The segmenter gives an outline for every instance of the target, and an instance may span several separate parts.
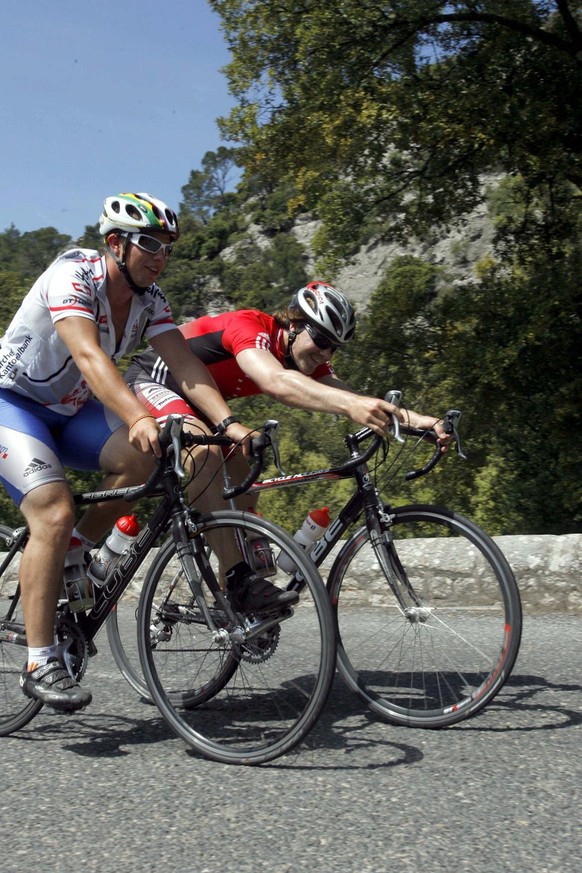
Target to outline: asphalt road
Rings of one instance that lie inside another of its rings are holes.
[[[246,873],[302,871],[379,873],[394,870],[555,873],[580,869],[581,848],[582,616],[526,617],[521,651],[510,682],[484,713],[449,730],[433,732],[393,727],[374,718],[338,679],[321,721],[294,754],[258,769],[220,765],[198,757],[170,733],[154,708],[143,704],[118,673],[102,633],[86,679],[95,701],[82,715],[63,717],[44,711],[20,733],[1,740],[0,811],[0,873],[66,873],[70,871],[196,873]]]

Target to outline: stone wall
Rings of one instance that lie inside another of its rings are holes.
[[[524,611],[529,614],[560,611],[582,614],[582,534],[557,536],[506,536],[494,538],[510,565],[517,580]],[[486,599],[487,593],[481,590],[484,585],[484,577],[477,560],[477,552],[463,541],[444,539],[419,540],[400,542],[399,551],[411,575],[417,580],[426,580],[436,598],[449,599],[453,590],[467,596],[474,602],[478,602],[481,592]],[[358,592],[366,591],[371,602],[381,594],[381,584],[375,585],[374,558],[371,549],[362,548],[352,571],[354,581],[359,581]],[[333,554],[321,570],[324,576],[333,560]],[[442,586],[440,591],[434,586],[437,579]]]
[[[582,533],[558,536],[503,536],[495,539],[512,568],[517,580],[525,613],[559,611],[582,614]],[[433,578],[432,568],[439,567],[439,576],[454,586],[460,584],[474,586],[478,591],[479,579],[478,568],[469,565],[466,551],[462,542],[456,546],[451,540],[433,540],[412,540],[404,544],[407,551],[406,560],[416,574]],[[373,604],[376,594],[374,581],[373,556],[364,549],[353,569],[354,578],[364,579],[369,600]],[[153,554],[141,570],[132,587],[137,595],[144,574],[152,559]],[[4,582],[14,582],[15,568],[11,579],[0,579],[0,595],[5,596]],[[333,555],[321,569],[324,577],[333,559]]]
[[[504,553],[511,566],[516,577],[525,611],[564,611],[582,613],[582,534],[569,534],[571,535],[507,536],[495,538],[497,543]]]

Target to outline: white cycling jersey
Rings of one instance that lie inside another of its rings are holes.
[[[26,296],[0,342],[0,386],[17,392],[60,414],[73,416],[86,402],[92,393],[67,348],[53,327],[56,322],[69,316],[91,319],[97,324],[102,349],[115,362],[136,348],[144,337],[149,339],[175,326],[169,305],[160,288],[153,284],[141,297],[134,293],[123,338],[117,346],[110,308],[106,295],[106,261],[96,250],[72,249],[58,257],[38,279]]]

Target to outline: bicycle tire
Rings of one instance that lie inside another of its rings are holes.
[[[120,672],[127,682],[141,697],[146,702],[153,703],[141,669],[137,644],[137,600],[133,591],[126,591],[115,605],[109,614],[106,621],[106,629],[109,646],[114,660]]]
[[[438,728],[450,726],[478,713],[496,696],[511,673],[520,645],[522,619],[519,591],[509,564],[493,540],[473,522],[444,508],[422,504],[383,510],[390,518],[391,546],[381,537],[374,552],[368,527],[362,526],[340,550],[326,582],[338,625],[338,671],[350,689],[356,692],[374,712],[392,723],[411,727]],[[421,604],[410,603],[406,616],[386,580],[391,572],[402,578],[402,567]],[[431,549],[423,552],[411,542],[417,538],[435,537]],[[366,570],[358,571],[355,563],[364,560]]]
[[[325,588],[313,563],[283,530],[255,515],[227,509],[202,518],[196,536],[213,533],[215,537],[232,536],[235,531],[267,537],[272,548],[290,555],[306,581],[300,601],[288,619],[280,618],[276,625],[253,641],[236,641],[236,630],[221,612],[223,639],[216,641],[197,615],[190,615],[190,598],[173,541],[159,555],[145,580],[138,610],[138,642],[143,672],[153,699],[169,726],[192,748],[211,759],[225,764],[260,765],[289,752],[309,734],[325,703],[334,677],[336,644],[334,618]],[[290,578],[280,570],[273,581],[280,586]],[[168,586],[178,579],[177,585],[168,597]],[[197,693],[196,705],[192,706],[192,695]],[[152,645],[152,626],[156,634]]]
[[[43,706],[42,702],[28,699],[24,696],[19,683],[20,674],[27,659],[26,641],[21,639],[17,643],[8,638],[12,631],[6,629],[5,624],[8,610],[13,606],[13,600],[18,588],[18,582],[14,572],[8,572],[13,566],[13,561],[7,566],[0,580],[0,736],[6,736],[22,728],[35,717]],[[0,528],[0,551],[5,551],[5,547],[10,543],[14,532],[12,528],[2,524]],[[23,629],[19,637],[24,636],[24,623],[20,599],[10,619],[11,625],[17,624]]]

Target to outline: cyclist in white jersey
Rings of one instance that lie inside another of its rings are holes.
[[[89,547],[110,528],[121,511],[115,502],[90,508],[74,530],[75,514],[71,491],[65,480],[64,466],[80,469],[102,469],[107,475],[102,487],[119,488],[143,482],[160,452],[157,421],[127,387],[115,363],[146,338],[177,375],[191,401],[202,408],[212,426],[231,420],[231,411],[205,366],[190,350],[173,321],[169,305],[156,282],[179,235],[177,216],[166,204],[148,194],[121,194],[106,198],[99,226],[106,245],[105,254],[77,248],[63,254],[36,280],[0,341],[0,480],[21,509],[30,528],[30,538],[21,558],[20,579],[29,653],[20,681],[25,694],[64,712],[79,709],[91,702],[91,693],[73,680],[58,659],[54,636],[54,620],[66,553],[73,536]],[[234,441],[244,441],[250,430],[234,420],[224,429]]]

